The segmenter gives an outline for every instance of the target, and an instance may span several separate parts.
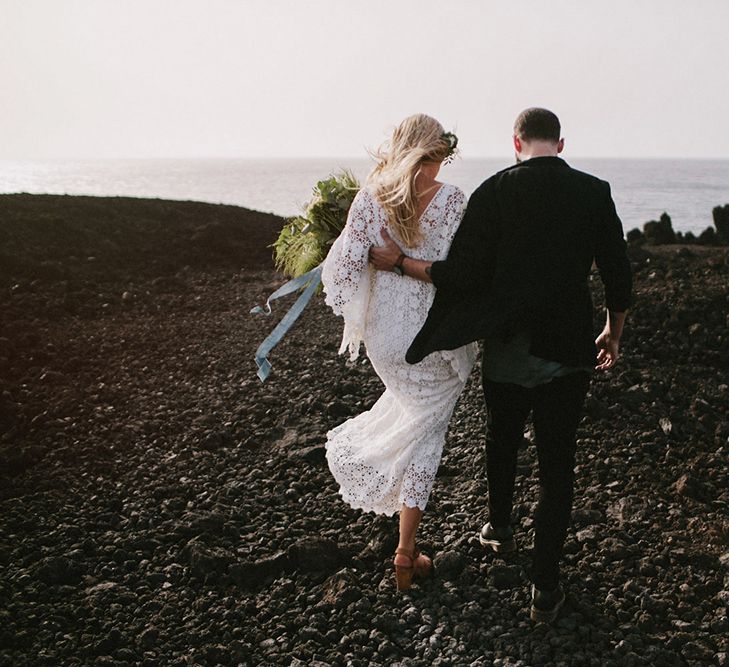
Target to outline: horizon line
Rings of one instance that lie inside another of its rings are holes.
[[[196,156],[57,156],[35,157],[6,157],[0,156],[0,162],[67,161],[90,161],[173,160],[201,161],[210,160],[282,161],[289,160],[343,160],[372,161],[370,157],[359,155],[306,155],[242,156],[203,156]],[[716,156],[624,156],[582,155],[573,154],[569,155],[560,155],[563,159],[636,160],[652,161],[657,160],[684,160],[725,161],[729,160],[729,156],[720,157]],[[508,156],[502,155],[475,155],[457,158],[458,161],[483,160],[497,160],[508,159],[509,163],[513,162],[513,155]]]

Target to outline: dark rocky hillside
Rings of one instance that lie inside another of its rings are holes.
[[[729,625],[729,248],[676,245],[632,248],[637,294],[617,368],[594,379],[579,435],[576,504],[563,570],[568,603],[553,627],[530,622],[528,572],[537,485],[534,448],[527,431],[520,458],[515,520],[521,551],[507,560],[484,554],[476,536],[485,517],[484,434],[477,368],[454,413],[441,468],[422,527],[422,548],[436,559],[437,576],[406,595],[396,593],[391,572],[397,521],[354,512],[341,502],[323,457],[326,430],[373,404],[383,388],[365,359],[351,365],[337,355],[341,324],[318,299],[270,357],[275,369],[265,385],[256,378],[253,352],[288,304],[277,307],[274,319],[247,314],[282,282],[271,268],[269,245],[283,221],[235,207],[157,200],[16,195],[0,197],[0,665],[484,665],[726,665]],[[601,289],[595,277],[596,328],[600,319]]]

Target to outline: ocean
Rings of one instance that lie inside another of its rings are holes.
[[[357,158],[317,158],[313,159],[184,159],[46,160],[0,161],[0,193],[43,193],[149,197],[231,204],[287,216],[295,215],[310,195],[315,182],[342,168],[349,168],[362,180],[371,166],[370,160]],[[729,203],[729,160],[568,158],[568,164],[611,182],[614,199],[626,232],[667,212],[673,220],[674,229],[697,234],[712,224],[712,208]],[[510,158],[469,159],[464,158],[442,168],[440,179],[460,186],[468,195],[489,175],[511,164]]]

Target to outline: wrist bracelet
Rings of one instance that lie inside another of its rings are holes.
[[[405,254],[401,252],[393,267],[393,271],[399,276],[403,276],[404,274],[403,263],[406,258]]]

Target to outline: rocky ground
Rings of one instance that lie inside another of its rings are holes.
[[[265,385],[256,378],[252,352],[276,321],[247,313],[280,283],[265,250],[281,221],[240,209],[161,201],[0,196],[0,665],[726,665],[729,630],[729,498],[727,464],[729,429],[729,254],[726,248],[676,247],[633,250],[637,295],[618,368],[594,379],[579,437],[576,506],[565,557],[566,607],[555,625],[534,625],[528,618],[529,590],[527,580],[537,486],[530,432],[520,455],[516,521],[522,551],[507,561],[484,553],[475,536],[485,517],[484,435],[477,369],[454,413],[443,462],[422,527],[422,546],[436,560],[437,576],[406,595],[395,592],[390,568],[397,522],[350,510],[340,500],[324,459],[325,430],[372,405],[383,388],[365,359],[352,365],[336,355],[341,324],[317,301],[272,356],[274,371]]]

